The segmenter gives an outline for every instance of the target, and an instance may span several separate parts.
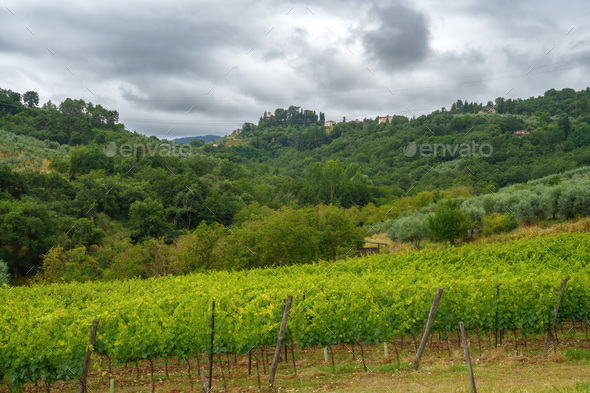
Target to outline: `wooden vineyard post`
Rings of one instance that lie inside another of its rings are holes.
[[[358,343],[361,349],[361,356],[363,364],[364,370],[366,372],[368,370],[365,362],[364,353],[364,349],[362,344],[361,341],[358,341]]]
[[[191,377],[191,371],[190,362],[188,357],[189,356],[185,357],[186,363],[187,361],[188,370],[187,374],[190,386],[191,386],[191,393],[193,389],[193,383]],[[198,360],[198,355],[197,358]]]
[[[205,371],[204,367],[201,367],[200,370],[201,377],[202,381],[203,389],[203,393],[208,393],[207,382]]]
[[[291,352],[293,367],[294,373],[297,374],[296,364],[294,348],[294,341],[292,337],[291,339],[291,344],[290,349],[291,347]]]
[[[225,390],[227,386],[225,378],[223,369],[223,365],[221,357],[221,354],[218,355],[218,360],[220,365],[220,369],[223,381],[224,390]]]
[[[498,342],[498,307],[496,307],[496,316],[495,320],[496,320],[495,339],[495,348],[497,348]],[[497,287],[497,291],[496,304],[500,303],[499,302],[499,296],[500,292],[499,291],[500,285],[499,283]]]
[[[212,301],[212,309],[211,330],[211,350],[209,358],[209,379],[208,388],[211,389],[212,387],[212,381],[213,361],[214,339],[214,319],[215,301]]]
[[[400,362],[399,353],[396,343],[396,342],[394,337],[393,342],[394,347],[396,354],[397,361],[398,367],[399,370],[401,366]]]
[[[92,351],[90,347],[94,345],[95,340],[96,336],[97,328],[99,321],[95,319],[92,324],[89,339],[89,347],[87,350],[85,357],[82,374],[79,381],[78,393],[86,393],[87,390],[86,385],[87,377],[90,364],[91,357]]]
[[[285,358],[285,362],[289,361],[288,360],[287,353],[288,355],[288,345],[285,344],[284,346]]]
[[[151,368],[151,372],[152,386],[152,393],[155,393],[155,387],[154,370],[153,359],[150,358],[149,360]]]
[[[252,356],[252,350],[250,349],[248,353],[248,375],[251,375]]]
[[[257,378],[259,390],[261,389],[261,385],[259,369],[259,365],[258,356],[256,356],[256,366]]]
[[[330,352],[332,363],[332,368],[334,374],[335,372],[335,363],[334,361],[333,350],[331,346],[328,348],[330,348]]]
[[[473,370],[471,362],[470,354],[467,341],[467,338],[463,322],[460,322],[460,326],[462,338],[463,345],[467,364],[470,376],[470,382],[472,390],[473,393],[477,393],[476,387],[475,383]]]
[[[543,354],[544,357],[546,357],[549,349],[549,345],[553,337],[552,333],[555,329],[558,314],[561,301],[563,297],[567,282],[569,279],[569,277],[565,277],[562,282],[558,299],[557,303],[554,310],[554,319],[552,325],[548,329]]]
[[[263,345],[260,349],[261,363],[262,361],[263,367],[263,373],[266,374],[266,365],[264,353],[265,351],[265,346]]]
[[[417,370],[419,367],[420,360],[428,340],[428,336],[432,327],[439,302],[443,292],[443,288],[438,288],[431,307],[427,323],[422,340],[419,347],[415,358],[413,364],[413,369]]]
[[[269,381],[269,389],[273,390],[274,386],[274,379],[280,356],[285,337],[287,320],[290,310],[293,298],[293,296],[289,295],[286,302],[283,316],[280,328],[278,340],[276,349],[270,372]]]

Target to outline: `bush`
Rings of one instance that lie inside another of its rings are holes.
[[[58,246],[51,249],[43,258],[42,271],[35,276],[35,281],[46,284],[60,282],[80,282],[91,281],[97,279],[99,274],[97,261],[91,256],[87,254],[85,246],[66,251],[63,247]]]
[[[536,219],[541,220],[546,218],[550,213],[550,197],[547,195],[540,195],[527,192],[519,193],[520,199],[514,207],[515,215],[517,220],[527,225],[532,224]]]
[[[576,183],[568,184],[564,187],[559,199],[558,204],[559,213],[563,216],[569,219],[581,215],[590,215],[590,196],[588,192],[588,182]]]
[[[227,232],[224,226],[218,223],[206,224],[203,220],[198,227],[188,234],[181,236],[176,240],[174,251],[175,258],[174,263],[177,270],[184,274],[197,271],[201,272],[203,271],[222,268],[222,257],[223,255],[222,244]]]
[[[483,230],[485,235],[489,235],[504,232],[509,231],[517,227],[517,223],[513,215],[509,213],[500,213],[494,212],[483,217],[482,220]]]
[[[456,238],[464,238],[469,230],[474,227],[474,223],[470,216],[460,208],[458,200],[448,200],[441,203],[435,208],[434,213],[427,218],[428,229],[431,231],[435,238],[439,240],[448,241],[454,245]]]
[[[166,235],[171,229],[171,224],[166,221],[166,212],[163,205],[159,200],[155,200],[150,197],[142,201],[136,201],[131,204],[129,211],[129,222],[133,240],[139,242],[151,237],[158,237]]]
[[[390,239],[399,241],[400,242],[410,242],[414,244],[416,248],[420,248],[420,241],[428,237],[430,233],[428,228],[426,216],[424,214],[416,213],[400,218],[392,223],[387,233]]]

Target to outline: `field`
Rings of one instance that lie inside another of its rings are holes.
[[[553,313],[562,279],[569,277],[559,316],[559,321],[567,321],[558,335],[571,335],[575,323],[577,335],[583,335],[590,314],[590,234],[580,232],[518,240],[503,244],[481,244],[351,260],[280,268],[101,283],[73,284],[26,288],[3,288],[2,300],[6,311],[0,317],[0,376],[17,391],[22,385],[28,390],[34,382],[45,381],[59,391],[64,381],[74,381],[80,375],[90,326],[94,319],[99,320],[95,359],[102,359],[102,371],[95,371],[90,383],[104,384],[110,361],[112,373],[128,372],[136,361],[160,371],[166,360],[173,365],[179,359],[199,359],[201,366],[211,350],[224,365],[227,386],[241,386],[243,381],[257,389],[257,380],[242,377],[248,352],[259,356],[261,350],[275,346],[285,298],[293,294],[294,301],[287,325],[287,339],[301,369],[299,376],[308,375],[312,385],[306,385],[282,364],[276,386],[281,388],[338,391],[388,391],[382,379],[386,377],[407,381],[407,391],[429,391],[450,377],[449,390],[469,388],[456,339],[460,320],[464,322],[471,337],[472,352],[484,351],[474,355],[477,373],[488,376],[488,391],[508,391],[505,386],[495,386],[497,373],[508,372],[507,364],[536,365],[530,372],[547,377],[565,363],[567,370],[555,372],[557,376],[570,373],[584,383],[577,363],[587,361],[584,354],[579,360],[557,351],[549,363],[540,356],[540,340],[553,320]],[[435,291],[439,287],[444,289],[433,328],[433,343],[422,369],[416,372],[406,370],[424,326]],[[331,362],[324,363],[322,347],[335,347],[337,366],[331,378]],[[569,336],[560,348],[588,348],[588,341],[577,336]],[[504,343],[500,349],[488,349],[497,328],[504,331]],[[144,371],[140,371],[137,386],[125,391],[147,391],[150,387]],[[211,301],[215,301],[215,340],[211,347]],[[389,360],[379,354],[384,342],[390,342]],[[365,362],[379,372],[365,372],[361,361],[366,347]],[[346,361],[348,348],[355,349],[355,362]],[[575,385],[561,386],[558,377],[555,388],[573,389]],[[400,351],[400,371],[398,367],[394,348]],[[232,370],[232,361],[238,360],[237,370]],[[192,371],[195,382],[198,365]],[[213,386],[223,386],[222,379]],[[125,376],[120,383],[128,385]]]

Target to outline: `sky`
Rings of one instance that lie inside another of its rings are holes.
[[[326,120],[359,119],[388,115],[419,116],[450,105],[458,99],[486,103],[499,97],[524,98],[541,95],[550,88],[584,90],[590,83],[590,5],[585,1],[498,1],[485,3],[473,0],[439,1],[374,1],[358,0],[301,2],[255,1],[117,1],[85,2],[75,1],[5,0],[0,6],[0,87],[23,93],[31,89],[39,93],[41,104],[49,100],[57,104],[69,97],[116,109],[127,129],[168,139],[209,134],[226,135],[247,122],[257,123],[263,112],[293,105],[326,113]]]

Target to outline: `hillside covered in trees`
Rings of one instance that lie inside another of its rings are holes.
[[[293,176],[304,173],[309,163],[338,159],[345,164],[356,163],[373,184],[398,188],[405,193],[412,187],[414,191],[468,185],[501,187],[590,164],[590,93],[588,89],[577,92],[569,88],[559,91],[550,90],[540,97],[523,100],[497,98],[493,107],[497,114],[483,111],[484,105],[459,100],[448,110],[442,109],[414,119],[394,114],[390,121],[380,124],[374,119],[365,119],[360,122],[341,122],[331,127],[301,123],[284,124],[273,122],[274,117],[255,126],[245,124],[239,137],[249,144],[228,147],[227,152],[253,161],[264,162]],[[411,143],[445,146],[445,151],[438,150],[436,155],[407,157],[402,150]],[[460,149],[453,154],[454,145],[476,145],[475,154],[458,158]],[[483,149],[484,157],[480,154],[478,147],[486,144],[493,149]],[[524,129],[531,133],[520,136],[513,133]]]
[[[158,276],[216,269],[240,269],[342,258],[353,254],[356,241],[361,240],[374,225],[415,211],[424,216],[453,207],[444,199],[461,197],[456,207],[471,219],[465,229],[484,229],[482,221],[493,219],[503,221],[491,231],[508,230],[515,223],[588,214],[582,195],[589,195],[586,171],[550,180],[549,189],[534,188],[530,193],[541,196],[531,206],[511,213],[484,198],[502,188],[590,165],[590,89],[580,90],[547,91],[543,96],[524,100],[498,99],[485,105],[458,101],[446,108],[414,119],[396,114],[381,123],[376,118],[325,126],[325,114],[293,106],[263,115],[257,125],[248,123],[215,146],[199,142],[183,145],[129,131],[118,121],[118,112],[82,100],[68,99],[58,105],[48,102],[40,106],[37,93],[0,90],[0,259],[8,264],[14,283],[26,275],[45,282]],[[391,221],[378,228],[397,239],[396,225]],[[425,236],[445,240],[424,230]]]

